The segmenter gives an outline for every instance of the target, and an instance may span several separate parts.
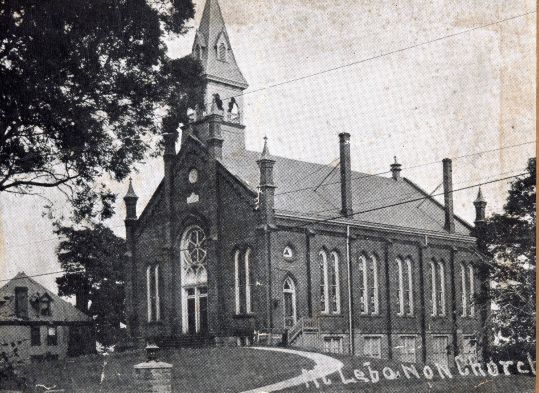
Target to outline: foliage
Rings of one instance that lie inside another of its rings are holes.
[[[528,175],[517,178],[511,185],[503,214],[495,214],[488,219],[485,226],[482,230],[480,247],[492,256],[492,264],[490,270],[490,276],[493,286],[490,291],[490,299],[496,308],[492,315],[491,322],[494,333],[498,333],[503,337],[495,351],[504,358],[516,358],[525,357],[527,352],[535,355],[535,326],[536,272],[536,246],[535,241],[536,219],[536,158],[531,158],[528,163]]]
[[[0,341],[0,389],[20,388],[24,388],[28,386],[28,380],[21,374],[20,365],[22,362],[19,352],[19,348],[22,342],[20,341],[6,342]]]
[[[74,206],[76,219],[92,216],[111,217],[115,195],[103,183],[105,176],[122,181],[135,164],[157,149],[156,137],[161,131],[176,130],[179,124],[186,121],[186,107],[202,103],[202,93],[196,87],[201,84],[201,65],[192,58],[169,59],[163,39],[171,34],[182,34],[186,32],[185,22],[194,16],[193,0],[0,0],[0,138],[0,191],[22,194],[36,193],[44,189],[56,188],[62,191]]]
[[[58,226],[55,231],[61,238],[57,251],[59,261],[65,274],[57,279],[60,296],[76,296],[76,306],[82,311],[93,317],[95,322],[97,339],[102,345],[107,346],[113,345],[118,339],[121,321],[125,323],[123,266],[125,262],[126,245],[124,240],[118,237],[108,228],[101,224],[97,224],[91,227],[78,229],[72,227]]]

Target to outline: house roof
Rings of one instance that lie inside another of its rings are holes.
[[[444,228],[445,215],[443,206],[407,178],[396,180],[390,177],[376,176],[352,171],[352,199],[354,215],[345,219],[352,223],[367,223],[400,227],[426,231],[447,232]],[[274,166],[275,204],[276,214],[289,215],[322,220],[339,216],[341,209],[341,196],[340,173],[337,167],[301,161],[283,157],[271,156],[276,161]],[[224,157],[223,164],[233,174],[254,191],[259,183],[259,169],[256,163],[260,156],[259,152],[245,151],[230,157]],[[462,219],[455,217],[455,234],[469,235],[472,227]],[[402,202],[420,198],[424,199],[408,203]]]
[[[243,89],[247,88],[248,84],[237,64],[231,45],[219,4],[217,0],[206,0],[205,6],[199,28],[198,27],[193,47],[193,51],[198,44],[203,48],[201,61],[205,74],[208,78],[235,85]],[[225,41],[228,48],[227,61],[218,60],[216,54],[216,46],[221,40]]]
[[[28,306],[28,318],[23,321],[53,321],[84,322],[88,322],[92,320],[91,318],[77,309],[72,305],[27,276],[24,272],[20,272],[6,284],[0,288],[0,321],[18,321],[20,319],[13,315],[15,313],[6,312],[10,306],[14,307],[13,303],[8,300],[14,299],[16,287],[28,287],[28,299],[40,298],[44,295],[48,295],[52,301],[52,316],[42,316],[37,312],[31,312],[32,307]]]

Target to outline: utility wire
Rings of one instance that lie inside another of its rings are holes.
[[[438,194],[428,195],[403,201],[374,208],[358,211],[353,213],[347,217],[341,215],[319,220],[312,220],[307,223],[286,228],[287,230],[296,229],[301,229],[309,226],[323,223],[340,219],[347,219],[356,215],[375,211],[406,204],[416,202],[433,197],[434,196],[444,195],[444,193],[440,193]],[[522,176],[527,174],[527,171],[519,174],[482,182],[459,188],[453,190],[449,193],[453,193],[473,188],[480,186],[494,183]],[[64,273],[69,274],[76,274],[84,272],[86,270],[76,270],[67,272],[63,271],[59,271],[37,274],[24,277],[23,278],[29,277],[30,278]],[[249,236],[240,240],[244,241],[254,238],[254,236]],[[10,279],[2,279],[0,282],[10,281],[15,278]],[[188,251],[187,249],[180,249],[179,252]]]
[[[502,150],[521,146],[534,143],[537,141],[528,141],[521,143],[507,146],[503,146],[499,148],[481,151],[459,156],[451,158],[454,160],[463,158]],[[58,236],[53,238],[47,238],[30,242],[20,243],[4,248],[5,249],[13,249],[23,247],[30,244],[37,244],[52,241],[58,241]],[[313,190],[312,186],[275,193],[275,196],[286,195],[303,191]],[[390,173],[392,171],[387,171],[371,174],[365,174],[351,178],[352,181]],[[402,169],[413,169],[440,163],[441,160],[414,165],[414,166],[403,167]],[[317,185],[316,189],[325,186],[340,184],[340,179],[339,181],[331,182]],[[120,228],[125,225],[117,225],[115,226],[110,226],[111,229]],[[368,201],[360,202],[360,204],[379,200],[378,198],[376,199],[372,199]],[[328,165],[320,164],[320,169],[328,168]],[[310,213],[313,214],[334,210],[332,209],[326,209],[328,210]],[[308,175],[310,176],[318,171],[316,170]],[[510,173],[508,172],[504,172],[503,174]]]
[[[224,101],[273,88],[296,82],[317,76],[357,65],[374,60],[420,47],[447,39],[452,38],[492,26],[536,13],[536,9],[525,13],[524,13],[501,19],[496,21],[481,25],[454,33],[441,36],[404,47],[389,51],[384,52],[380,54],[330,68],[321,71],[276,83],[267,86],[244,92],[222,99]]]

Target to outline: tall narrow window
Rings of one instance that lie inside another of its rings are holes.
[[[462,312],[461,316],[466,317],[467,315],[467,286],[466,273],[466,269],[465,265],[462,263],[460,264],[461,274],[461,294]]]
[[[159,264],[154,266],[148,266],[146,272],[147,296],[147,317],[148,322],[160,321],[160,307],[159,284],[160,279],[159,268]]]
[[[247,249],[245,253],[245,261],[244,259],[245,267],[245,309],[246,313],[251,313],[251,286],[250,273],[251,265],[250,267],[251,255],[251,249]]]
[[[469,310],[469,316],[473,317],[474,315],[475,317],[474,299],[475,285],[474,269],[472,265],[468,265],[469,275],[469,305],[470,303]]]
[[[430,261],[429,266],[430,264],[431,280],[431,315],[436,317],[437,313],[437,291],[436,284],[437,278],[436,269],[436,265],[434,261]]]
[[[446,312],[445,301],[445,272],[444,265],[442,262],[438,262],[438,268],[439,282],[438,295],[439,305],[438,310],[440,315],[444,316]]]
[[[339,258],[337,252],[331,252],[331,260],[329,277],[330,291],[330,312],[336,314],[340,314],[340,291],[339,268]]]
[[[402,259],[398,258],[396,259],[398,274],[398,286],[397,291],[398,309],[398,313],[396,313],[400,316],[404,315],[404,285],[403,268],[403,264]]]
[[[370,310],[372,314],[379,314],[379,299],[378,276],[378,263],[377,259],[375,255],[371,255],[370,266],[371,278],[371,282],[372,286],[370,298]]]
[[[249,248],[243,253],[239,250],[237,250],[234,255],[234,267],[235,297],[235,308],[236,314],[252,313],[251,300],[251,249]]]
[[[329,313],[329,303],[328,280],[328,264],[326,251],[322,250],[319,254],[319,263],[320,285],[320,311],[323,313]]]
[[[235,285],[235,306],[236,314],[240,314],[241,312],[240,286],[240,274],[239,270],[240,270],[239,266],[240,262],[240,251],[238,250],[237,249],[234,255],[234,259]]]
[[[407,314],[409,315],[413,315],[414,313],[413,294],[413,278],[412,273],[413,275],[412,266],[412,262],[410,258],[408,258],[404,261],[406,262],[407,276],[407,281],[406,294],[405,298],[408,303],[407,306]]]
[[[360,298],[359,305],[361,314],[368,314],[368,297],[367,290],[368,292],[367,267],[367,261],[365,255],[362,254],[359,258],[359,282]]]

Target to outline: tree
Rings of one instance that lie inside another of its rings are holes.
[[[57,225],[55,232],[60,236],[61,240],[57,250],[58,259],[65,274],[57,279],[60,296],[76,296],[76,307],[94,319],[96,327],[96,336],[98,341],[106,347],[117,343],[121,321],[125,323],[123,266],[125,262],[126,245],[124,240],[118,237],[108,228],[101,224],[97,224],[90,227],[79,229],[71,227]]]
[[[77,219],[99,215],[110,218],[115,197],[100,180],[107,176],[120,181],[127,176],[134,164],[150,153],[158,151],[156,137],[161,132],[175,131],[180,123],[186,121],[186,108],[202,104],[200,63],[192,58],[169,59],[163,39],[166,35],[186,33],[185,22],[194,16],[193,0],[0,0],[0,146],[0,192],[29,194],[56,187],[73,203]]]
[[[488,219],[480,234],[480,247],[492,257],[492,263],[490,267],[490,278],[493,283],[490,293],[490,299],[495,306],[490,323],[494,334],[500,333],[502,338],[498,347],[494,348],[499,355],[512,358],[525,357],[527,352],[535,355],[535,341],[536,257],[535,231],[536,227],[536,158],[531,158],[528,163],[527,175],[517,178],[511,185],[503,214],[495,214]]]

